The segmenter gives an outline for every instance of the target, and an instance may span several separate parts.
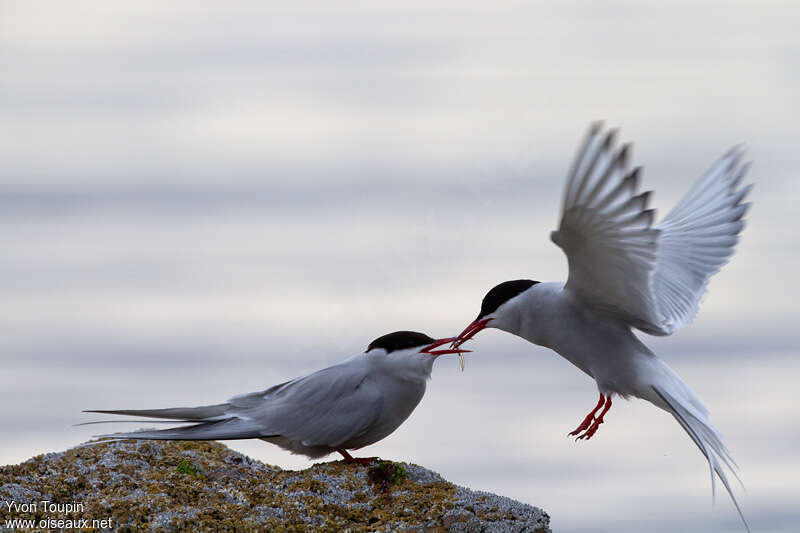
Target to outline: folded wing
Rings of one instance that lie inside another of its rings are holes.
[[[308,446],[324,445],[336,448],[366,432],[381,413],[382,405],[382,393],[368,374],[367,358],[362,354],[341,363],[261,392],[235,397],[229,401],[241,416],[248,417],[268,430],[272,434],[299,441]]]
[[[327,446],[335,448],[363,433],[378,416],[382,405],[380,392],[367,377],[366,357],[362,354],[341,363],[263,391],[233,397],[227,403],[209,406],[147,410],[99,410],[90,412],[159,418],[194,423],[191,425],[161,430],[149,430],[99,435],[103,438],[124,438],[174,440],[215,440],[280,437],[302,442],[306,446]]]

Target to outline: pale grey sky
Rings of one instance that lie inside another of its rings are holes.
[[[0,2],[0,243],[0,349],[3,413],[2,463],[77,444],[92,433],[73,428],[84,408],[151,407],[220,401],[337,362],[392,329],[417,329],[433,335],[456,334],[476,315],[483,292],[505,278],[564,279],[567,262],[547,237],[556,224],[564,174],[589,121],[604,119],[635,145],[633,162],[645,166],[644,187],[655,189],[653,204],[662,216],[710,164],[731,146],[744,141],[753,160],[754,203],[738,254],[713,280],[696,322],[672,338],[644,340],[673,366],[707,404],[741,468],[748,491],[739,498],[756,531],[790,531],[800,518],[796,510],[800,416],[792,409],[797,379],[799,234],[796,225],[800,72],[799,7],[790,2],[566,2],[350,3],[306,2],[280,10],[257,2]],[[478,339],[463,375],[453,360],[438,361],[428,395],[405,426],[366,453],[419,462],[458,482],[545,506],[560,531],[742,531],[727,500],[711,508],[707,473],[699,454],[674,421],[643,402],[619,403],[596,440],[578,445],[563,437],[596,401],[595,385],[555,355],[492,331]],[[259,442],[234,446],[266,461],[297,469],[308,463]]]

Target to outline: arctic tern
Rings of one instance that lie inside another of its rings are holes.
[[[161,430],[145,430],[96,436],[105,439],[203,440],[261,439],[294,453],[316,458],[338,451],[348,463],[368,464],[373,458],[353,458],[347,451],[361,448],[381,440],[398,428],[409,416],[423,398],[434,361],[440,355],[470,351],[457,348],[436,349],[453,342],[454,338],[434,339],[422,333],[407,331],[398,331],[375,339],[364,352],[314,373],[256,392],[236,396],[221,404],[196,407],[136,410],[92,410],[84,412],[149,417],[187,423],[192,425]]]
[[[717,473],[749,532],[749,527],[731,490],[723,465],[734,473],[735,464],[710,420],[707,409],[677,374],[639,340],[632,329],[659,336],[669,335],[692,321],[709,280],[733,255],[749,204],[742,202],[753,186],[738,187],[750,164],[741,164],[742,150],[734,147],[707,171],[663,220],[653,225],[654,211],[646,208],[651,192],[637,193],[640,168],[628,171],[629,144],[615,149],[615,130],[604,134],[600,122],[592,125],[568,174],[559,227],[550,237],[567,255],[569,272],[567,281],[542,283],[527,279],[502,282],[485,294],[478,317],[458,336],[453,346],[458,347],[484,328],[497,328],[553,350],[596,380],[600,396],[596,406],[570,435],[587,440],[595,434],[612,404],[612,396],[641,398],[672,414],[709,461],[713,492]]]

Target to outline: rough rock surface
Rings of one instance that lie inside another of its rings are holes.
[[[96,531],[286,531],[509,532],[550,533],[549,516],[539,508],[489,493],[472,491],[446,482],[440,475],[416,465],[401,463],[384,463],[370,468],[336,461],[317,464],[303,471],[289,471],[255,461],[216,442],[123,441],[74,449],[38,456],[18,465],[0,467],[0,530],[8,531],[6,519],[34,520],[37,526],[41,520],[89,520],[110,520],[110,524],[96,521]],[[21,503],[37,503],[25,510]]]

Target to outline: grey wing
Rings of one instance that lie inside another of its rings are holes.
[[[251,421],[263,428],[263,436],[280,436],[301,442],[306,446],[324,446],[337,447],[365,433],[379,416],[382,406],[382,393],[369,377],[366,357],[362,354],[344,362],[260,392],[235,397],[228,400],[231,406],[230,413],[242,419]]]
[[[565,289],[576,295],[589,305],[621,319],[638,328],[650,332],[658,332],[658,318],[650,287],[650,280],[656,264],[659,231],[652,226],[654,211],[647,208],[650,192],[638,194],[639,168],[628,171],[629,144],[616,151],[614,144],[614,130],[603,136],[601,123],[592,124],[586,140],[580,149],[568,177],[559,226],[551,235],[551,239],[566,253],[569,266],[569,274]]]
[[[737,188],[747,169],[738,150],[733,150],[721,158],[695,185],[661,223],[653,225],[654,211],[646,208],[650,192],[638,194],[638,169],[627,171],[628,145],[615,151],[613,131],[603,137],[600,124],[593,124],[568,177],[559,227],[550,238],[565,251],[569,265],[569,275],[565,288],[578,296],[591,306],[606,312],[645,332],[656,335],[668,335],[692,320],[710,277],[724,265],[733,253],[748,205],[741,203],[751,187]]]
[[[336,447],[364,433],[381,412],[383,396],[368,375],[367,358],[362,354],[341,363],[265,390],[233,397],[228,403],[200,407],[137,410],[94,410],[90,412],[159,418],[194,423],[188,426],[157,430],[143,430],[95,436],[102,438],[123,438],[175,440],[198,440],[262,438],[280,436],[299,441],[308,446],[321,445]]]
[[[738,187],[750,164],[742,164],[742,152],[735,148],[720,159],[698,181],[656,228],[660,231],[658,259],[652,281],[652,288],[661,321],[660,327],[667,333],[671,333],[690,322],[697,312],[700,299],[705,292],[709,280],[732,256],[744,225],[743,217],[751,204],[742,202],[753,186]]]

